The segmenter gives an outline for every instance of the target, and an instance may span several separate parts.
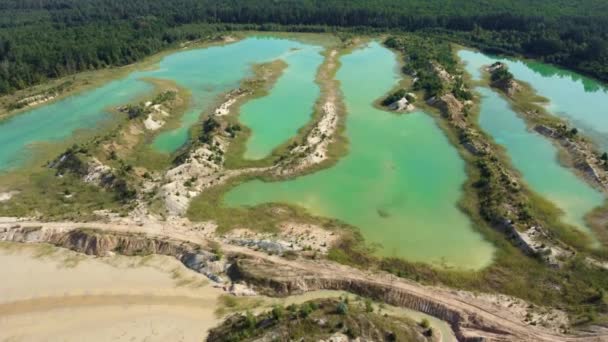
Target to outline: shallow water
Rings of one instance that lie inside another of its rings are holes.
[[[547,199],[551,201],[564,212],[563,221],[585,231],[590,232],[584,220],[584,216],[594,208],[603,205],[604,196],[575,175],[572,171],[560,165],[557,159],[557,149],[549,140],[537,133],[528,130],[525,122],[510,107],[507,101],[495,92],[487,88],[477,88],[482,96],[481,109],[479,121],[481,128],[492,136],[497,143],[504,146],[515,167],[522,173],[524,181],[528,183],[531,188]]]
[[[244,158],[249,159],[261,159],[267,156],[278,146],[297,134],[298,129],[306,124],[310,119],[313,112],[314,104],[320,93],[318,86],[315,82],[316,72],[323,60],[320,49],[309,48],[293,50],[282,57],[289,65],[268,96],[253,100],[246,103],[241,107],[239,119],[245,125],[250,128],[252,133],[247,142]]]
[[[285,75],[296,81],[298,76],[305,78],[310,75],[299,75],[302,68],[314,78],[316,68],[313,61],[301,61],[303,56],[314,60],[315,54],[321,62],[320,47],[304,44],[291,40],[255,37],[225,46],[194,50],[167,56],[160,64],[160,69],[144,76],[173,80],[193,92],[193,103],[182,118],[180,128],[163,133],[157,137],[153,143],[154,148],[162,152],[173,152],[187,142],[189,128],[198,121],[201,112],[208,108],[221,93],[237,87],[243,78],[251,76],[251,64],[267,62],[280,58],[289,64]],[[295,117],[283,119],[275,118],[276,122],[282,122],[286,129],[280,132],[271,129],[268,133],[277,135],[259,143],[256,133],[252,138],[253,142],[248,142],[255,150],[260,145],[270,150],[289,138],[300,127],[304,125],[310,116],[310,109],[315,100],[311,96],[299,98],[296,93],[286,94],[283,89],[288,83],[280,80],[272,90],[269,102],[265,98],[251,102],[253,106],[258,102],[266,103],[262,110],[275,103],[277,107],[282,106],[288,95],[292,96],[294,104],[305,108],[297,108],[307,110],[308,117]],[[255,133],[264,124],[255,116],[262,114],[262,120],[273,119],[267,115],[273,115],[277,111],[260,113],[254,111],[251,113],[245,112],[244,124],[251,125]],[[314,84],[311,89],[304,91],[300,88],[287,88],[301,91],[316,97],[314,89],[319,89]],[[274,92],[280,93],[276,98]]]
[[[295,100],[287,115],[275,120],[283,125],[275,128],[280,131],[273,139],[267,139],[258,144],[256,140],[250,145],[256,150],[259,144],[268,150],[272,144],[279,145],[308,121],[319,88],[315,85],[310,87],[310,80],[314,80],[316,66],[322,59],[319,47],[285,39],[254,37],[232,44],[178,52],[163,58],[155,70],[135,72],[122,79],[113,81],[95,89],[77,94],[48,105],[33,109],[0,122],[0,171],[18,167],[31,156],[30,146],[35,143],[60,141],[72,136],[76,130],[96,127],[102,122],[111,118],[108,110],[138,98],[152,91],[152,86],[141,79],[155,78],[173,81],[191,92],[192,98],[189,108],[180,120],[178,128],[159,134],[152,144],[156,151],[172,153],[187,142],[189,129],[198,121],[201,113],[210,107],[221,93],[237,87],[242,79],[251,75],[251,65],[282,58],[293,65],[285,75],[300,86],[286,89],[299,93],[286,94],[278,88],[283,99],[291,95]],[[260,122],[253,120],[253,114],[251,123],[255,125]],[[301,112],[292,110],[296,106]],[[282,113],[271,112],[270,115]],[[303,87],[311,88],[304,91]],[[270,134],[278,133],[272,130]]]
[[[99,88],[66,98],[60,101],[25,112],[0,122],[0,172],[17,167],[27,161],[32,154],[27,148],[37,142],[53,142],[60,141],[69,137],[76,131],[81,129],[94,128],[102,122],[110,118],[110,114],[105,110],[127,102],[152,89],[150,85],[132,77],[128,77],[122,80],[113,81]]]
[[[481,75],[480,68],[484,65],[488,65],[498,60],[505,62],[509,67],[515,78],[529,83],[539,94],[551,100],[547,109],[556,115],[568,120],[575,126],[582,130],[585,134],[593,138],[595,142],[605,150],[608,150],[608,113],[607,109],[608,103],[608,88],[594,80],[576,73],[543,63],[532,61],[525,61],[514,59],[496,58],[478,52],[467,50],[460,50],[459,55],[466,63],[466,69],[475,79],[479,79]]]
[[[346,132],[350,142],[349,153],[331,168],[290,181],[267,183],[260,181],[247,182],[229,191],[224,198],[228,206],[248,206],[271,202],[283,202],[301,206],[313,214],[335,218],[359,228],[366,241],[381,245],[379,255],[402,257],[412,260],[468,268],[480,268],[489,264],[493,255],[493,247],[474,231],[468,218],[455,206],[462,195],[461,187],[466,179],[464,163],[430,116],[420,112],[398,116],[376,109],[370,104],[396,84],[398,74],[395,56],[376,43],[342,58],[342,66],[338,73],[348,110]]]

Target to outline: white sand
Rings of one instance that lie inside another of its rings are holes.
[[[144,121],[144,125],[147,130],[155,131],[156,130],[160,129],[165,123],[165,122],[161,120],[155,121],[152,114],[149,114],[147,118]]]
[[[0,341],[169,341],[202,341],[206,335],[207,330],[219,323],[214,313],[221,290],[210,287],[204,276],[187,269],[173,258],[156,256],[150,257],[130,257],[94,258],[68,251],[45,246],[30,246],[14,244],[1,244],[0,249],[0,332]]]
[[[11,198],[19,193],[18,191],[10,191],[6,192],[0,192],[0,202],[4,202],[10,200]]]

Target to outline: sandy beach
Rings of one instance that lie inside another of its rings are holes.
[[[221,291],[211,287],[205,277],[185,268],[177,261],[171,258],[158,256],[146,257],[130,257],[116,256],[104,258],[95,258],[43,245],[0,244],[0,294],[0,341],[47,341],[51,336],[53,341],[203,341],[208,329],[219,323],[214,313],[217,307],[217,299]]]

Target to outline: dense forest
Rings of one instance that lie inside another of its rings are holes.
[[[383,31],[413,31],[440,36],[491,52],[525,55],[580,71],[604,81],[608,80],[608,0],[539,0],[532,2],[524,0],[243,0],[132,0],[128,1],[108,0],[2,0],[0,4],[0,94],[23,88],[53,78],[84,70],[131,63],[182,41],[215,36],[227,30],[242,29],[306,31],[355,31],[360,32]]]

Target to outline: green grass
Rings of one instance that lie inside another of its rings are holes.
[[[61,178],[56,177],[55,170],[44,169],[30,174],[25,181],[19,183],[12,188],[22,191],[9,201],[0,204],[0,216],[16,216],[20,217],[41,216],[46,219],[59,220],[71,220],[75,221],[95,219],[94,210],[109,209],[123,214],[129,206],[122,206],[116,199],[113,193],[85,183],[73,176],[67,175]]]
[[[228,314],[237,312],[241,312],[255,309],[260,307],[265,304],[265,300],[262,298],[242,297],[238,297],[230,295],[224,294],[219,297],[219,304],[214,314],[218,317],[222,317]]]

